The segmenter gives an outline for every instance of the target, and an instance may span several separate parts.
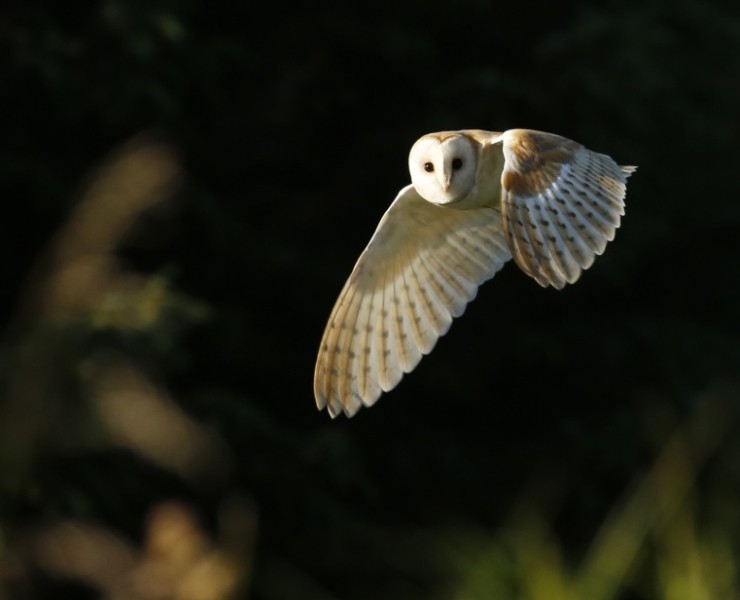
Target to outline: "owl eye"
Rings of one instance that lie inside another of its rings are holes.
[[[434,170],[434,166],[431,162],[428,162],[424,163],[424,170],[427,172],[433,172]]]
[[[452,162],[452,167],[454,171],[456,171],[463,167],[463,163],[462,159],[458,158],[454,158]]]

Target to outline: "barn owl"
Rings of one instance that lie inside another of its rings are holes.
[[[405,374],[413,370],[476,295],[478,286],[494,276],[510,258],[541,286],[559,289],[576,281],[613,238],[623,213],[627,179],[636,167],[618,166],[613,159],[556,134],[513,128],[502,133],[479,130],[464,130],[426,134],[413,144],[409,156],[411,183],[402,189],[380,221],[371,240],[359,258],[332,311],[321,342],[315,370],[314,389],[317,406],[335,417],[342,412],[350,418],[360,407],[372,405],[382,393],[393,389]]]

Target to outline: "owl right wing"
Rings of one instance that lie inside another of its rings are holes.
[[[627,178],[636,168],[620,166],[608,156],[591,151],[577,143],[554,134],[522,129],[513,129],[497,135],[495,141],[504,157],[504,166],[501,178],[501,204],[507,238],[515,261],[527,273],[543,286],[551,285],[558,289],[577,280],[582,271],[590,267],[596,256],[602,254],[608,242],[613,240],[623,214]]]
[[[368,245],[358,260],[333,309],[323,335],[315,369],[314,390],[319,410],[326,407],[332,418],[342,412],[351,417],[360,407],[372,405],[383,392],[393,389],[405,374],[414,369],[424,355],[430,352],[438,339],[448,331],[453,318],[461,315],[467,305],[476,295],[478,286],[493,276],[511,256],[504,235],[501,212],[490,208],[459,210],[442,207],[426,202],[410,184],[401,191],[381,220]]]

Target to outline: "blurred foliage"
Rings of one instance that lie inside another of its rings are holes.
[[[188,0],[83,0],[42,5],[9,1],[0,8],[0,64],[4,83],[0,177],[3,196],[0,391],[0,597],[367,599],[583,598],[693,600],[740,596],[740,452],[737,408],[740,401],[740,206],[731,190],[740,136],[740,7],[728,0],[634,0],[557,3],[432,2],[209,4]],[[350,421],[332,420],[314,409],[311,381],[316,345],[336,294],[386,206],[407,179],[405,153],[424,132],[464,127],[528,127],[557,132],[641,168],[630,181],[626,217],[615,241],[578,284],[558,293],[541,289],[511,265],[494,278],[428,358],[394,392]]]

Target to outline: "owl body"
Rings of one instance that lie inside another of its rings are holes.
[[[620,167],[609,157],[589,150],[559,135],[515,128],[502,133],[479,130],[448,131],[424,135],[412,146],[409,156],[411,184],[402,189],[383,217],[341,292],[326,326],[317,358],[314,387],[318,408],[326,408],[332,417],[342,413],[351,416],[362,406],[372,405],[382,393],[390,390],[427,354],[474,297],[480,284],[491,278],[510,259],[541,285],[559,289],[576,280],[613,237],[624,211],[625,182],[635,167]]]

